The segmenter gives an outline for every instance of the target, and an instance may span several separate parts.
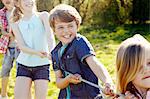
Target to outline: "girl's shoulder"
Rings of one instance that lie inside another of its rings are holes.
[[[10,25],[11,27],[16,29],[18,27],[19,21],[15,22],[11,22]]]
[[[43,12],[39,12],[37,13],[39,17],[43,20],[44,20],[49,17],[49,13],[46,11],[41,11]]]

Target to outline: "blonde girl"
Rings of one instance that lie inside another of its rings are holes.
[[[30,93],[32,82],[34,82],[35,96],[36,99],[46,99],[47,91],[48,87],[49,75],[49,66],[50,62],[47,56],[50,51],[54,48],[55,44],[54,36],[49,26],[49,22],[48,20],[49,14],[46,12],[38,12],[36,11],[35,0],[14,0],[15,8],[12,14],[12,20],[11,18],[12,24],[12,28],[15,33],[15,36],[18,42],[18,45],[21,50],[21,52],[18,57],[17,60],[18,65],[16,82],[15,87],[15,95],[14,93],[15,99],[29,99],[31,98]]]
[[[117,54],[116,62],[117,80],[117,89],[119,93],[125,94],[126,93],[127,99],[145,99],[149,99],[150,97],[148,98],[149,94],[148,90],[150,89],[150,43],[144,38],[140,35],[136,35],[130,38],[129,38],[123,42],[122,43],[119,48]],[[129,93],[130,92],[131,93],[129,96]]]

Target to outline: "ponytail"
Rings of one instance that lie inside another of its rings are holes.
[[[15,6],[12,12],[11,19],[10,18],[11,22],[17,22],[22,16],[22,12],[20,8],[16,6]]]

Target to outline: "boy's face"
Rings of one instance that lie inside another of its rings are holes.
[[[69,22],[65,23],[67,22],[62,22],[58,20],[56,22],[55,20],[55,25],[54,32],[56,36],[63,44],[67,44],[71,42],[72,42],[72,40],[76,37],[78,28],[76,22],[76,21]]]

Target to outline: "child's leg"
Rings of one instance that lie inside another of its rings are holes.
[[[46,99],[47,92],[49,79],[49,73],[50,75],[49,68],[49,63],[48,65],[44,65],[39,67],[36,67],[34,70],[34,77],[33,81],[34,79],[35,91],[35,98],[38,99]]]
[[[46,99],[48,86],[48,80],[35,80],[34,84],[35,82],[35,99]]]
[[[15,99],[31,99],[31,95],[30,90],[32,83],[32,79],[28,77],[18,76],[16,79],[15,87],[14,91],[14,95]]]
[[[2,77],[1,84],[2,88],[1,89],[1,96],[3,97],[7,96],[7,88],[9,79],[9,75],[11,70],[13,66],[13,62],[14,60],[13,55],[13,51],[9,50],[10,51],[10,55],[6,54],[5,53],[2,65],[2,69],[1,76]]]
[[[17,73],[16,77],[17,75],[15,86],[14,93],[15,99],[31,99],[31,92],[32,78],[32,69],[24,66],[24,65],[17,63],[17,67],[18,65],[17,69]]]
[[[1,89],[1,95],[2,97],[6,97],[7,95],[7,87],[9,79],[9,77],[2,77],[1,84],[2,88]]]

